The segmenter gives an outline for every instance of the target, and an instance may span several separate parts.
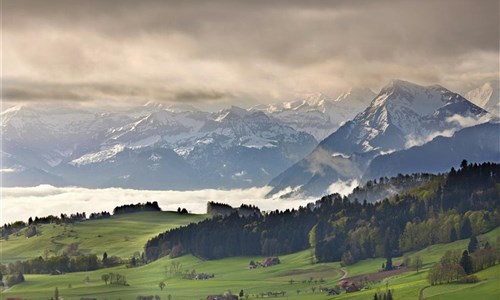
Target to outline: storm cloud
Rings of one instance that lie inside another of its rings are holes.
[[[454,90],[462,91],[487,79],[499,77],[499,4],[497,0],[484,0],[479,3],[473,0],[373,1],[137,1],[5,0],[3,4],[3,63],[4,102],[39,101],[81,101],[101,103],[103,99],[120,105],[147,100],[198,103],[234,104],[276,101],[305,93],[318,92],[333,95],[348,87],[359,86],[377,89],[394,77],[426,84],[438,83]]]

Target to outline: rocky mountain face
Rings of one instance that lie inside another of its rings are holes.
[[[377,156],[406,149],[416,145],[421,145],[440,135],[450,136],[455,131],[476,123],[485,122],[489,116],[487,112],[458,94],[452,92],[438,85],[428,86],[423,86],[400,80],[393,80],[380,91],[367,108],[326,138],[306,157],[273,179],[270,184],[273,188],[269,195],[277,194],[285,190],[293,191],[291,194],[322,195],[334,181],[360,179],[373,158]]]

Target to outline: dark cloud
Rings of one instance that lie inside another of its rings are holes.
[[[188,102],[209,101],[219,101],[223,99],[234,99],[234,95],[227,93],[211,90],[195,90],[193,91],[181,91],[176,93],[174,99],[178,101],[184,102],[184,101]]]
[[[203,90],[199,89],[193,90],[170,90],[164,87],[158,86],[141,86],[121,85],[98,83],[65,83],[37,82],[13,80],[4,80],[3,85],[3,100],[9,102],[34,102],[42,100],[56,102],[86,101],[95,100],[105,100],[110,102],[127,100],[143,102],[149,99],[154,99],[159,102],[170,102],[193,103],[204,102],[216,102],[234,98],[233,94],[214,90]]]
[[[235,101],[233,96],[243,94],[259,98],[287,97],[295,93],[315,91],[331,92],[353,85],[361,85],[377,88],[390,79],[400,77],[423,83],[439,83],[454,89],[499,74],[499,4],[496,0],[434,0],[412,1],[407,0],[351,1],[168,1],[90,0],[84,1],[62,0],[6,0],[3,5],[4,45],[4,74],[11,77],[54,82],[112,82],[111,87],[119,86],[122,93],[130,92],[132,97],[152,89],[156,91],[165,85],[170,90],[192,92],[175,92],[168,96],[174,99]],[[96,92],[107,94],[104,87],[95,86]],[[150,92],[155,98],[159,92]],[[92,97],[90,92],[84,97]]]

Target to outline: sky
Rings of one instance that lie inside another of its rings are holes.
[[[85,0],[2,0],[2,95],[4,104],[61,102],[91,106],[130,106],[148,101],[184,103],[205,107],[244,106],[295,99],[309,93],[323,93],[333,97],[349,87],[368,87],[377,90],[394,78],[407,80],[422,84],[440,84],[452,90],[462,92],[499,76],[499,0],[457,0],[387,1],[383,0],[333,1],[258,1],[221,1]]]

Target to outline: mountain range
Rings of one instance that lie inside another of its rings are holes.
[[[92,188],[109,187],[185,190],[207,188],[242,188],[270,185],[270,195],[290,195],[320,196],[334,183],[339,181],[366,180],[379,176],[393,176],[398,173],[427,172],[440,172],[466,158],[471,161],[498,160],[498,141],[490,137],[498,128],[497,124],[474,126],[495,118],[487,111],[496,96],[494,82],[481,86],[467,94],[475,97],[475,104],[458,94],[437,85],[423,86],[400,80],[393,80],[376,94],[369,89],[350,89],[334,99],[322,94],[310,94],[301,99],[274,104],[260,105],[245,109],[234,106],[215,112],[206,112],[184,104],[167,105],[151,102],[124,110],[115,111],[34,105],[15,106],[2,112],[2,164],[3,186],[31,186],[45,183],[57,186],[73,185]]]
[[[250,110],[263,111],[269,115],[274,117],[289,126],[299,131],[307,132],[315,137],[318,141],[322,140],[341,126],[346,121],[351,119],[358,113],[364,110],[376,94],[369,89],[355,88],[351,88],[334,99],[320,93],[312,94],[308,95],[303,99],[275,104],[253,106]]]
[[[305,132],[299,132],[276,119],[260,111],[254,111],[233,107],[213,113],[200,111],[189,107],[173,107],[150,103],[121,112],[102,112],[65,108],[24,106],[11,108],[2,113],[4,186],[26,186],[45,182],[58,185],[75,185],[89,187],[124,187],[154,189],[189,189],[213,187],[224,188],[247,187],[266,184],[271,178],[311,151],[317,143],[317,139]]]
[[[437,136],[450,136],[456,131],[473,124],[484,122],[492,117],[487,111],[472,103],[460,95],[452,92],[439,85],[423,86],[400,80],[393,80],[380,91],[367,108],[326,138],[307,156],[279,175],[270,182],[272,189],[268,195],[276,195],[287,191],[286,195],[309,195],[318,196],[324,193],[333,182],[346,180],[361,179],[370,165],[372,159],[378,156],[402,150],[427,143]],[[439,149],[434,149],[436,156],[449,151],[448,144]],[[392,161],[386,159],[385,164],[393,165]]]

